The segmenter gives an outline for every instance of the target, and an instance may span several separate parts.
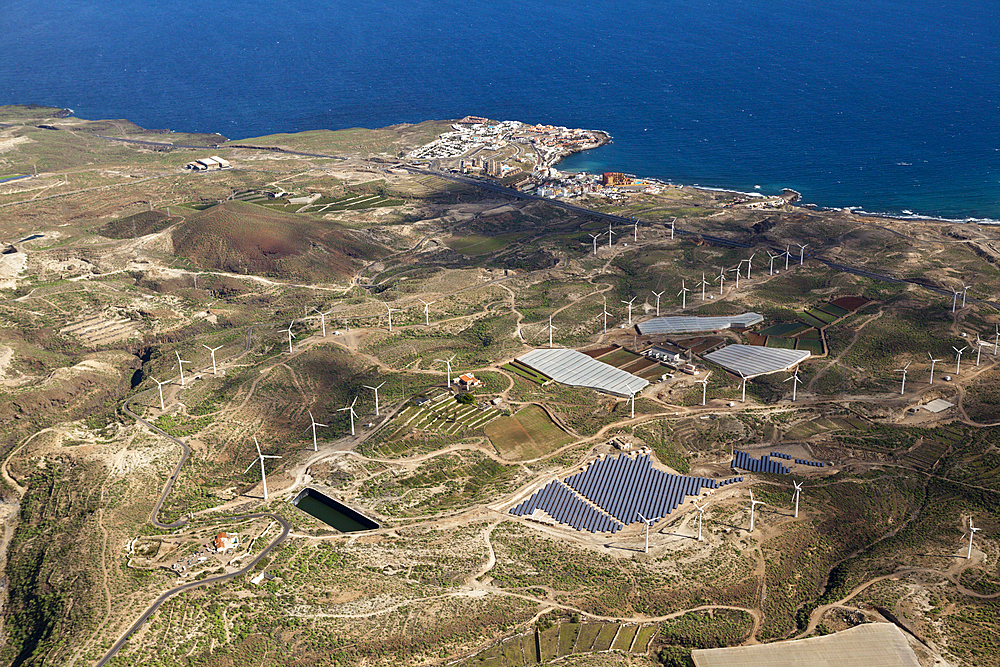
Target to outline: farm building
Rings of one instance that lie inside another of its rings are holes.
[[[216,535],[214,541],[214,545],[217,552],[222,553],[226,552],[237,547],[239,543],[238,533],[221,532]]]
[[[536,349],[517,358],[517,361],[562,384],[589,388],[621,397],[630,397],[633,392],[637,393],[650,384],[647,380],[595,359],[579,351],[570,349]]]
[[[760,665],[779,667],[798,665],[808,665],[818,667],[830,667],[844,665],[864,665],[868,667],[918,667],[919,663],[904,633],[891,623],[866,623],[844,631],[829,635],[799,640],[757,645],[709,649],[697,649],[691,652],[695,667],[756,667]]]
[[[764,321],[764,317],[751,311],[740,315],[711,317],[683,316],[658,317],[642,322],[637,325],[640,335],[693,333],[733,328],[739,328],[743,329],[760,324]]]
[[[705,359],[713,362],[734,373],[750,378],[777,372],[790,370],[812,355],[806,350],[794,350],[734,344],[704,355]]]
[[[227,169],[232,167],[229,161],[217,156],[195,160],[186,164],[184,168],[194,171],[205,171]]]
[[[684,357],[683,353],[679,350],[664,346],[653,346],[643,353],[646,357],[670,363],[678,363],[682,361]]]
[[[482,385],[482,381],[476,378],[473,373],[468,373],[459,376],[455,381],[459,388],[467,390],[483,386]]]

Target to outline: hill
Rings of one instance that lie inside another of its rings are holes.
[[[201,268],[319,281],[337,279],[352,274],[366,260],[383,256],[387,251],[384,247],[364,239],[357,233],[311,217],[279,212],[243,202],[226,202],[189,216],[174,231],[172,237],[175,254],[188,258]]]

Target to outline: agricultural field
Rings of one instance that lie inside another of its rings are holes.
[[[45,173],[0,184],[5,237],[16,240],[0,254],[0,521],[6,530],[0,549],[0,655],[5,664],[196,664],[477,665],[688,665],[692,649],[791,640],[874,621],[905,624],[926,665],[1000,665],[997,564],[1000,559],[1000,361],[986,345],[978,362],[968,348],[958,372],[954,352],[995,331],[1000,230],[984,225],[892,220],[795,206],[762,214],[732,205],[735,195],[677,186],[612,202],[590,195],[575,203],[643,219],[636,241],[627,220],[614,222],[614,243],[593,249],[590,234],[607,232],[608,218],[450,180],[450,175],[388,165],[451,126],[443,121],[374,130],[319,131],[225,142],[214,148],[233,168],[193,175],[182,168],[203,149],[156,149],[99,138],[103,134],[155,141],[163,137],[124,121],[87,121],[35,109],[2,108],[3,176]],[[590,533],[509,509],[600,457],[646,455],[662,470],[727,482],[674,509],[648,527],[637,517],[616,532]],[[746,383],[707,361],[695,379],[640,355],[674,337],[640,335],[633,324],[655,315],[659,290],[661,314],[679,314],[681,279],[690,287],[685,315],[762,313],[760,330],[689,336],[680,341],[695,354],[744,340],[814,353],[800,367],[795,401],[789,372],[770,374]],[[554,382],[515,359],[548,343],[574,349],[653,381],[634,401]],[[291,502],[307,489],[375,523],[336,528]],[[733,450],[788,454],[789,475],[733,473]],[[770,276],[759,257],[793,243],[809,243],[814,256]],[[691,283],[755,256],[752,280],[712,284],[710,301]],[[978,276],[975,299],[952,312],[950,287],[962,276]],[[220,556],[208,545],[220,531],[238,533],[240,548]],[[469,393],[448,391],[446,378],[472,372],[483,384]],[[208,147],[218,136],[175,133],[171,139]],[[133,635],[128,630],[163,593],[168,598]],[[921,408],[939,397],[956,405],[939,414]],[[760,501],[751,533],[747,505],[751,491]],[[792,484],[802,483],[797,517]]]

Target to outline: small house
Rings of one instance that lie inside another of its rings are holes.
[[[215,549],[219,553],[227,553],[239,546],[238,533],[221,532],[216,535],[214,542]]]
[[[483,386],[482,385],[482,381],[476,378],[472,373],[460,375],[456,382],[461,389],[467,390]]]

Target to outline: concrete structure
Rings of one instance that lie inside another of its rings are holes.
[[[732,328],[747,328],[760,324],[764,321],[764,317],[756,313],[748,312],[740,315],[715,317],[681,316],[663,317],[655,318],[639,323],[637,327],[641,335],[692,333],[711,331]]]
[[[863,665],[867,667],[919,667],[919,663],[903,632],[894,625],[886,623],[866,623],[841,632],[820,637],[758,645],[711,649],[697,649],[692,652],[692,658],[696,667],[787,667],[807,665],[811,667],[841,667],[849,665]]]
[[[214,545],[217,552],[224,553],[236,548],[239,544],[238,533],[221,532],[216,535],[214,541]]]

